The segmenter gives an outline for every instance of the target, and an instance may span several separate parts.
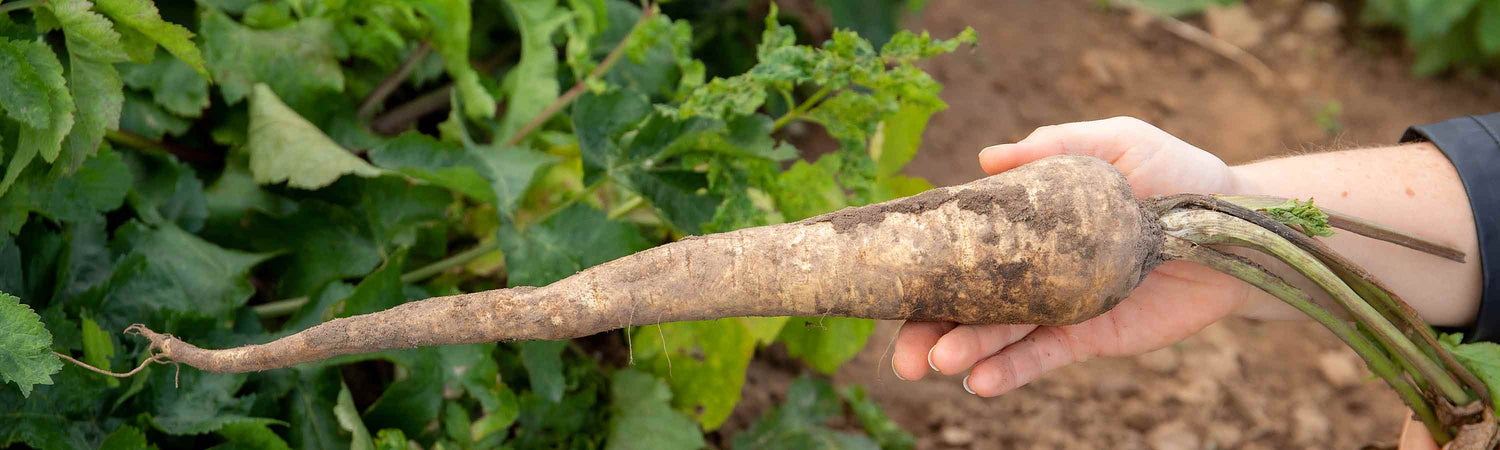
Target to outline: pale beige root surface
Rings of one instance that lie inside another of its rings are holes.
[[[424,346],[495,341],[574,338],[633,325],[739,316],[824,316],[985,323],[1072,324],[1103,313],[1127,295],[1160,260],[1161,230],[1140,206],[1122,176],[1103,160],[1056,155],[995,176],[894,201],[843,210],[797,222],[685,239],[605,263],[544,287],[522,287],[435,298],[411,303],[385,311],[331,321],[270,343],[223,350],[203,350],[171,337],[141,330],[159,351],[177,362],[216,372],[238,372],[278,368],[345,354]]]

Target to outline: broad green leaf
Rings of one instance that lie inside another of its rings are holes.
[[[74,108],[73,99],[65,84],[62,67],[55,55],[47,45],[38,41],[26,42],[7,42],[4,49],[14,58],[13,63],[31,66],[39,78],[47,108],[42,126],[36,127],[21,126],[11,158],[7,164],[4,178],[0,182],[0,196],[4,196],[11,186],[37,155],[41,155],[44,161],[52,162],[61,151],[61,144],[74,122]]]
[[[210,106],[208,81],[181,60],[165,57],[157,57],[147,64],[126,63],[117,65],[125,85],[135,89],[149,91],[154,101],[173,114],[184,117],[194,118],[199,117],[204,109]]]
[[[190,120],[179,117],[169,112],[142,94],[134,91],[125,92],[119,125],[120,130],[130,132],[152,140],[159,140],[166,136],[179,136],[188,131],[192,124]]]
[[[285,181],[289,186],[304,189],[316,189],[329,185],[342,175],[353,174],[364,177],[375,177],[385,172],[345,150],[316,127],[284,104],[266,84],[257,84],[250,102],[250,121],[247,148],[250,158],[250,169],[258,184],[273,184]]]
[[[1443,334],[1440,343],[1445,347],[1467,368],[1477,377],[1493,392],[1500,387],[1500,344],[1489,342],[1474,342],[1461,344],[1462,334]],[[1492,403],[1500,408],[1500,399],[1492,398]]]
[[[229,320],[237,308],[242,307],[255,291],[248,279],[249,270],[270,256],[226,249],[206,241],[171,224],[152,226],[131,220],[116,230],[112,248],[129,249],[107,283],[94,290],[99,297],[86,303],[97,309],[96,319],[105,330],[122,330],[134,323],[158,324],[166,317],[185,315],[223,320]],[[162,330],[182,334],[180,330]]]
[[[472,430],[475,439],[482,440],[495,433],[502,432],[509,428],[519,417],[519,400],[514,392],[503,383],[495,383],[498,387],[495,391],[495,404],[493,408],[485,406],[486,414],[474,422]]]
[[[823,425],[829,418],[843,413],[840,398],[828,382],[804,377],[791,384],[786,395],[786,403],[761,417],[748,428],[734,436],[733,449],[797,448],[802,449],[877,449],[881,447],[865,436],[836,431]]]
[[[61,28],[66,38],[70,54],[97,61],[109,63],[126,60],[127,56],[121,42],[121,36],[114,28],[110,20],[91,10],[94,5],[85,0],[54,0],[44,3],[46,9],[35,11],[44,15],[50,13],[50,17],[45,17],[44,21],[55,20],[57,26]]]
[[[198,31],[204,40],[203,55],[226,103],[232,105],[251,95],[256,83],[266,83],[288,104],[298,110],[315,107],[320,95],[329,92],[343,92],[344,76],[337,58],[337,38],[331,23],[316,17],[299,20],[296,25],[272,30],[255,30],[247,28],[211,8],[203,8]]]
[[[66,173],[71,173],[82,165],[86,159],[98,151],[108,130],[118,129],[121,118],[123,98],[121,81],[114,67],[109,63],[76,56],[70,58],[69,81],[77,108],[76,122],[63,141],[60,154],[55,164]]]
[[[615,371],[611,378],[611,415],[609,435],[606,448],[610,450],[671,450],[678,449],[691,450],[703,448],[706,444],[696,422],[671,408],[672,393],[664,382],[652,375],[631,369]]]
[[[775,341],[780,334],[783,328],[789,321],[789,317],[781,316],[783,317],[741,317],[739,319],[745,326],[758,345],[768,345]]]
[[[739,400],[747,367],[755,346],[755,339],[740,321],[731,320],[680,322],[640,327],[633,335],[633,345],[637,366],[668,380],[674,394],[672,401],[674,407],[699,422],[706,431],[716,429],[725,421]]]
[[[30,307],[21,304],[18,298],[0,291],[0,381],[15,383],[24,397],[30,395],[35,384],[49,385],[53,383],[52,375],[62,369],[61,360],[51,353],[52,336],[43,326],[39,316]]]
[[[621,91],[612,91],[601,95],[587,94],[580,97],[572,107],[573,126],[576,132],[583,164],[585,184],[591,184],[607,174],[610,168],[616,166],[623,149],[618,142],[622,135],[647,118],[651,111],[651,103],[645,95]]]
[[[471,17],[469,0],[419,0],[411,5],[429,19],[432,25],[431,42],[443,59],[448,72],[454,81],[466,115],[475,120],[492,118],[496,112],[496,101],[480,83],[478,74],[469,63]],[[523,39],[523,60],[512,71],[523,70],[527,61],[525,53],[529,48],[527,29],[534,26],[528,22],[531,18],[518,15]],[[556,82],[549,73],[547,81],[552,83],[551,87],[554,97],[557,91]],[[546,89],[546,86],[527,84],[527,90],[537,88]],[[551,46],[550,32],[542,45]],[[513,100],[509,107],[516,107]]]
[[[444,142],[418,132],[406,132],[370,151],[369,155],[372,163],[378,167],[399,172],[405,175],[456,191],[482,202],[494,203],[497,198],[486,177],[481,175],[479,162],[460,145]]]
[[[52,122],[52,101],[48,98],[53,89],[47,84],[55,80],[50,74],[44,75],[37,71],[49,68],[34,66],[27,61],[26,53],[35,43],[0,39],[0,109],[4,109],[8,117],[19,122],[25,127],[37,129],[49,127]]]
[[[553,402],[561,401],[565,385],[562,367],[561,352],[567,347],[568,341],[528,341],[520,343],[522,363],[526,369],[532,391],[543,398]]]
[[[1433,1],[1410,1],[1409,4],[1405,30],[1409,41],[1418,42],[1430,40],[1446,34],[1463,34],[1453,32],[1454,25],[1467,17],[1480,0],[1455,0]],[[1464,42],[1459,45],[1472,46],[1472,42]]]
[[[408,450],[408,443],[407,439],[402,431],[398,429],[382,429],[377,434],[374,443],[375,450]]]
[[[841,396],[848,404],[861,426],[877,443],[881,449],[900,450],[912,449],[916,443],[915,436],[903,429],[886,415],[879,404],[870,399],[863,388],[857,385],[848,387],[840,391]]]
[[[343,385],[337,368],[318,366],[289,369],[296,372],[296,387],[284,400],[286,407],[286,417],[289,423],[287,432],[288,442],[292,448],[303,449],[344,449],[349,447],[350,438],[342,434],[336,417],[333,412],[340,391]]]
[[[246,421],[226,424],[217,431],[227,442],[212,448],[218,450],[291,450],[291,447],[264,422],[254,422]]]
[[[121,187],[131,185],[131,174],[119,154],[102,148],[97,154],[86,161],[80,169],[70,176],[65,176],[40,166],[29,167],[25,170],[12,190],[0,197],[0,229],[13,234],[19,232],[30,211],[55,221],[70,222],[89,221],[95,218],[99,212],[109,211],[119,207],[128,190]]]
[[[348,317],[382,311],[406,303],[407,299],[403,292],[400,276],[404,268],[407,250],[402,249],[395,252],[384,265],[361,280],[348,297],[337,304],[330,315],[334,317]]]
[[[877,161],[877,177],[885,177],[895,175],[915,156],[928,120],[936,110],[924,104],[904,104],[892,116],[881,122],[876,135],[882,145],[871,145],[871,157]]]
[[[450,402],[445,405],[442,425],[447,438],[457,443],[459,446],[464,447],[471,445],[472,441],[472,436],[469,431],[471,420],[466,410],[462,407],[455,403]]]
[[[435,349],[420,349],[384,352],[377,355],[398,364],[409,374],[406,378],[391,383],[376,402],[364,412],[364,423],[373,429],[398,428],[413,436],[422,434],[428,425],[440,420],[445,392],[465,392],[467,386],[478,382],[477,378],[488,376],[491,383],[496,375],[493,356],[495,344],[472,344],[439,347]]]
[[[193,33],[181,26],[164,21],[151,0],[96,0],[98,9],[108,15],[121,25],[131,28],[154,41],[206,78],[210,76],[203,57],[192,41]]]
[[[142,394],[151,423],[164,432],[173,435],[192,435],[218,431],[226,425],[237,423],[280,423],[276,420],[251,417],[249,410],[254,396],[236,396],[245,382],[247,376],[243,374],[221,374],[192,370],[184,370],[179,373],[168,367],[154,369],[149,372],[150,379],[145,390]]]
[[[173,156],[143,153],[127,153],[126,162],[131,168],[135,182],[127,199],[143,221],[150,224],[172,223],[189,232],[195,232],[201,229],[208,214],[203,193],[203,185],[192,168],[178,161]]]
[[[607,379],[599,371],[583,366],[569,366],[567,371],[569,391],[560,402],[553,402],[528,391],[522,393],[519,397],[521,411],[515,431],[507,444],[519,448],[561,447],[566,448],[600,448],[607,431],[608,405],[604,404]]]
[[[1500,55],[1500,2],[1488,1],[1479,4],[1479,17],[1475,24],[1478,46],[1482,53],[1491,57]]]
[[[145,434],[137,428],[128,425],[120,427],[108,435],[99,446],[99,450],[147,450],[149,447]]]
[[[375,165],[463,193],[477,200],[494,203],[503,215],[510,216],[538,173],[557,159],[551,156],[525,147],[505,148],[471,145],[461,146],[440,141],[420,133],[407,132],[371,151],[370,158]]]
[[[81,317],[82,326],[81,330],[84,356],[83,361],[94,367],[105,370],[110,370],[110,359],[114,354],[114,346],[111,335],[100,328],[98,324],[86,317]],[[104,380],[112,387],[118,386],[119,382],[115,377]]]
[[[371,437],[354,405],[352,395],[346,385],[342,385],[338,395],[337,403],[333,411],[342,429],[352,435],[352,441],[349,448],[353,450],[373,450],[374,446]]]
[[[508,269],[508,285],[513,286],[544,286],[584,269],[648,248],[649,244],[633,224],[606,219],[605,213],[585,204],[573,204],[540,223],[533,224],[518,232],[503,228],[498,234]]]
[[[558,54],[552,38],[570,18],[568,11],[558,6],[556,0],[504,0],[503,4],[509,9],[516,22],[522,40],[520,60],[507,74],[503,84],[507,97],[506,111],[495,134],[497,142],[510,139],[521,127],[538,116],[544,109],[558,98],[560,90],[557,80]]]
[[[834,211],[848,205],[844,192],[835,179],[841,160],[838,154],[830,154],[822,157],[814,164],[798,161],[785,171],[778,175],[776,195],[776,206],[788,221],[794,221]]]
[[[105,399],[110,389],[106,384],[97,382],[98,375],[72,364],[62,365],[62,370],[52,375],[52,385],[37,385],[28,398],[15,389],[0,385],[0,445],[22,442],[33,448],[48,450],[68,450],[82,448],[95,448],[109,432],[101,423],[77,419],[104,416]]]
[[[832,374],[844,363],[851,359],[863,348],[868,337],[874,331],[874,321],[867,319],[828,317],[803,317],[792,321],[783,328],[779,339],[786,344],[787,351],[792,356],[800,358],[814,368],[826,374]]]

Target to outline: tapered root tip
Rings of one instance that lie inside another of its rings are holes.
[[[186,344],[172,335],[154,332],[142,324],[134,324],[124,329],[123,334],[138,335],[147,338],[150,342],[150,346],[148,350],[158,362],[165,363],[169,363],[172,356],[172,351],[173,344]]]

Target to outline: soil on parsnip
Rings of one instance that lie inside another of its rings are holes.
[[[1234,164],[1287,153],[1395,143],[1406,127],[1462,115],[1500,111],[1500,81],[1494,75],[1456,74],[1424,79],[1410,75],[1411,54],[1393,36],[1361,30],[1356,23],[1358,2],[1335,2],[1337,15],[1316,2],[1292,0],[1250,1],[1247,15],[1228,25],[1260,36],[1244,47],[1276,71],[1275,83],[1262,87],[1246,69],[1126,11],[1101,8],[1095,0],[936,0],[907,26],[949,37],[969,25],[979,31],[980,47],[935,59],[924,65],[945,87],[943,96],[951,108],[934,116],[923,139],[923,147],[906,171],[940,186],[958,184],[983,176],[974,157],[983,146],[1020,140],[1038,126],[1124,115],[1139,117]],[[1057,370],[1013,393],[986,400],[965,393],[956,377],[931,376],[920,382],[900,382],[890,371],[887,347],[899,323],[881,322],[863,352],[834,376],[838,384],[862,383],[891,417],[918,437],[918,448],[1267,449],[1393,447],[1406,412],[1397,397],[1333,336],[1311,322],[1262,322],[1228,318],[1171,347],[1138,357],[1097,359]],[[774,348],[751,364],[742,403],[719,436],[730,436],[781,400],[788,382],[804,369],[777,356]],[[1200,16],[1188,22],[1208,28]]]

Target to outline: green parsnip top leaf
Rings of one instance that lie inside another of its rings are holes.
[[[1313,199],[1309,198],[1307,202],[1303,203],[1296,199],[1290,199],[1284,204],[1266,209],[1265,212],[1272,218],[1280,222],[1296,227],[1309,236],[1330,236],[1334,234],[1331,227],[1328,223],[1328,216],[1313,204]]]

